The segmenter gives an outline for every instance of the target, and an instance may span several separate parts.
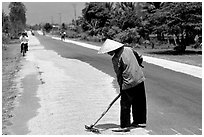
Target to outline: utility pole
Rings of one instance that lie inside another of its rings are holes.
[[[59,23],[61,26],[61,13],[59,13],[60,22]]]
[[[74,9],[74,17],[75,19],[74,18],[75,22],[75,26],[76,24],[76,4],[72,4]]]
[[[51,16],[51,24],[53,24],[53,16]]]

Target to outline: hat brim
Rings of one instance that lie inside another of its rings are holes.
[[[123,44],[113,40],[107,39],[103,44],[100,49],[99,48],[98,54],[104,54],[115,50],[125,45]]]

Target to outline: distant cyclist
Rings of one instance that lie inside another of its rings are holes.
[[[65,30],[61,35],[61,40],[65,40],[66,34]]]
[[[28,40],[29,42],[28,36],[26,32],[23,32],[21,36],[20,35],[21,47],[21,52],[22,54],[23,47],[24,45],[25,51],[25,52],[28,51]]]
[[[34,36],[35,35],[33,30],[31,30],[31,34]]]

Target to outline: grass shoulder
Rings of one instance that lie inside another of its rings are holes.
[[[21,69],[21,65],[20,63],[21,57],[20,48],[20,44],[15,42],[12,43],[14,44],[9,44],[2,46],[2,134],[7,135],[5,134],[9,134],[7,130],[7,126],[9,126],[12,124],[9,119],[13,117],[12,112],[14,108],[14,102],[17,96],[18,92],[14,85],[16,85],[14,80],[15,80],[17,72]]]
[[[172,46],[160,45],[162,46],[158,46],[153,49],[152,48],[147,46],[145,49],[145,46],[141,46],[136,48],[133,48],[141,54],[145,56],[149,56],[174,61],[187,64],[196,66],[201,67],[202,67],[202,49],[195,49],[190,46],[187,47],[185,52],[181,53],[177,52],[178,51],[173,50],[173,46]],[[90,41],[80,40],[77,39],[77,41],[78,41],[94,45],[99,46],[100,46],[104,43],[100,42],[94,42]]]

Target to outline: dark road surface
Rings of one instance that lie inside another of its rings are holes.
[[[148,118],[147,125],[146,129],[150,131],[149,134],[158,135],[173,135],[177,134],[188,135],[194,135],[192,134],[201,135],[202,133],[202,79],[197,78],[192,76],[176,72],[166,69],[160,67],[152,64],[148,64],[144,62],[144,71],[146,79],[145,83],[146,85],[146,89],[148,109]],[[66,58],[77,59],[87,63],[100,70],[114,77],[115,77],[111,61],[111,57],[107,55],[98,55],[96,50],[94,50],[75,45],[73,44],[67,43],[47,37],[39,35],[37,37],[42,45],[48,50],[53,50],[63,57]],[[114,81],[114,86],[118,89],[116,81]]]

